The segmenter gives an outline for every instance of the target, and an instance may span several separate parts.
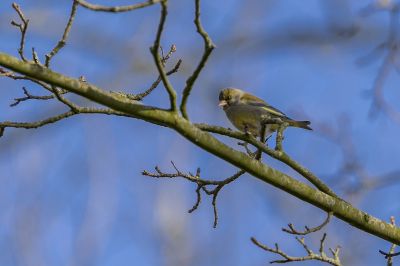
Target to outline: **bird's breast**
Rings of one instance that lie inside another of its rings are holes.
[[[246,105],[242,105],[233,105],[226,109],[225,111],[228,118],[235,127],[241,131],[247,130],[255,136],[259,135],[261,128],[261,117],[266,114],[263,110],[257,107]]]

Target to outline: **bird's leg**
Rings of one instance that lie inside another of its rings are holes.
[[[246,142],[239,142],[238,145],[243,146],[245,148],[246,152],[249,156],[253,158],[255,157],[257,152],[252,152],[248,147],[248,143]],[[247,137],[257,137],[253,135],[249,130],[249,126],[247,124],[243,124],[244,126],[243,130]]]
[[[244,147],[246,151],[246,152],[250,157],[254,158],[254,157],[256,153],[257,152],[252,152],[248,146],[248,143],[246,142],[238,142],[237,144]]]
[[[264,143],[265,143],[267,147],[268,145],[268,141],[272,136],[272,134],[270,135],[266,138]]]
[[[247,136],[251,136],[252,135],[250,131],[249,130],[249,126],[246,124],[244,124],[244,132]]]

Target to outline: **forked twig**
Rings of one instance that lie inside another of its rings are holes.
[[[326,239],[326,233],[324,233],[320,241],[320,245],[318,253],[312,251],[305,242],[304,238],[295,237],[296,239],[301,246],[303,247],[307,254],[306,256],[291,256],[279,248],[279,244],[275,243],[275,248],[268,247],[267,245],[262,244],[256,239],[252,236],[251,240],[255,245],[268,252],[280,255],[283,258],[281,259],[270,261],[270,263],[286,263],[293,262],[317,260],[331,265],[338,266],[342,266],[339,255],[340,250],[339,246],[334,249],[329,248],[329,249],[333,257],[330,257],[325,253],[324,248],[324,242]]]
[[[305,231],[299,231],[295,229],[293,224],[291,223],[287,224],[289,229],[285,228],[282,228],[282,232],[283,231],[290,234],[299,235],[306,235],[311,233],[316,232],[320,230],[330,222],[332,215],[332,213],[328,211],[326,219],[319,225],[315,227],[309,228],[311,227],[305,226]]]
[[[223,180],[219,181],[203,179],[200,178],[200,168],[197,168],[195,175],[188,173],[184,173],[177,168],[173,161],[171,163],[176,172],[174,173],[166,173],[160,170],[158,166],[155,167],[155,173],[151,173],[145,170],[141,173],[146,176],[158,178],[175,178],[180,177],[185,179],[193,183],[197,184],[195,192],[196,192],[196,201],[192,208],[190,208],[188,212],[191,213],[196,210],[199,206],[201,202],[201,190],[205,192],[208,195],[212,196],[212,201],[214,216],[214,220],[213,227],[215,228],[218,223],[217,198],[222,188],[226,185],[232,182],[245,173],[242,169],[231,176]],[[207,188],[212,186],[212,189]]]
[[[15,22],[14,20],[12,21],[11,22],[12,25],[18,27],[21,33],[20,45],[18,51],[19,54],[22,60],[26,62],[27,61],[24,54],[25,38],[27,30],[29,23],[29,19],[26,18],[21,9],[19,5],[15,3],[13,3],[12,6],[13,8],[17,13],[22,22],[22,24]]]

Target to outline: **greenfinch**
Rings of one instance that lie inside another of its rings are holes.
[[[309,126],[310,122],[308,121],[297,121],[290,118],[282,112],[268,104],[261,99],[251,94],[235,88],[226,88],[221,91],[219,95],[219,106],[222,107],[231,123],[239,130],[248,134],[250,133],[255,137],[260,137],[263,124],[262,121],[270,119],[278,118],[287,123],[289,126],[312,130]],[[279,128],[279,125],[275,124],[265,124],[265,134],[264,138],[268,138],[271,134]]]

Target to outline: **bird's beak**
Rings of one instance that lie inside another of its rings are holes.
[[[218,106],[223,107],[224,107],[228,104],[227,101],[223,100],[219,101],[219,102]]]

